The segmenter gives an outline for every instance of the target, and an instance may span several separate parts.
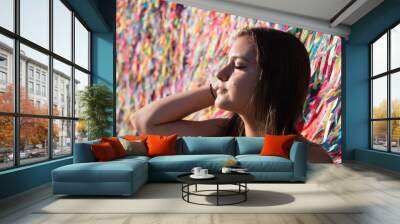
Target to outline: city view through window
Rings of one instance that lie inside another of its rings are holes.
[[[1,0],[0,7],[0,170],[71,155],[74,142],[87,140],[87,131],[84,122],[80,121],[79,93],[90,84],[90,34],[88,30],[74,12],[62,0],[20,0],[19,12],[20,16],[20,27],[15,28],[14,19],[14,0]],[[49,19],[49,10],[52,10],[53,17]],[[21,31],[17,34],[15,30]]]
[[[371,54],[371,103],[371,141],[372,149],[396,153],[400,153],[400,68],[400,24],[390,29],[371,44],[370,48]]]

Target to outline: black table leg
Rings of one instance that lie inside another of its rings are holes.
[[[217,184],[217,206],[219,206],[219,184]]]
[[[197,193],[197,184],[195,184],[195,190]]]
[[[247,201],[247,191],[248,193],[247,185],[247,181],[245,184],[245,200],[243,201]]]

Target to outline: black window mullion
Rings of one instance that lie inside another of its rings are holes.
[[[390,28],[387,33],[387,71],[389,71],[389,73],[387,75],[387,117],[389,118],[393,117],[391,115],[391,83],[390,64],[390,47],[391,49],[390,40]],[[389,119],[387,123],[387,134],[388,146],[387,151],[390,152],[391,152],[391,119]]]
[[[370,118],[369,126],[369,130],[370,134],[369,135],[369,145],[370,145],[369,149],[372,150],[373,148],[373,140],[374,142],[373,133],[373,120],[372,122],[373,116],[373,107],[372,109],[373,103],[370,102],[373,102],[373,81],[372,77],[373,67],[373,45],[371,44],[369,48],[369,75],[369,87],[370,85],[369,92],[369,120]]]
[[[48,86],[49,95],[48,93],[49,101],[48,100],[49,105],[49,109],[48,111],[50,118],[49,116],[48,123],[48,145],[49,159],[53,159],[53,121],[52,117],[53,113],[53,92],[52,94],[53,86],[53,58],[50,54],[49,57],[49,62],[48,81],[49,85]],[[53,0],[49,0],[49,48],[50,52],[53,52]]]
[[[72,34],[71,42],[72,40],[71,46],[72,46],[71,50],[72,62],[74,66],[71,67],[72,72],[71,75],[72,75],[71,82],[72,83],[71,88],[72,94],[71,99],[72,97],[71,114],[72,112],[71,116],[76,119],[75,112],[75,65],[75,23],[74,19],[75,17],[75,13],[76,12],[72,11],[71,20],[72,26],[71,31],[72,29],[71,36]],[[72,121],[71,123],[72,128],[71,133],[71,143],[72,147],[71,148],[72,152],[72,156],[74,154],[75,136],[75,131],[76,121]]]
[[[19,98],[20,100],[20,78],[19,80],[20,74],[20,50],[19,39],[15,37],[14,42],[14,69],[13,67],[14,75],[14,113],[19,113],[20,111]],[[13,116],[14,126],[14,133],[13,137],[14,141],[14,165],[15,167],[19,166],[20,162],[20,157],[19,153],[20,145],[20,121],[19,117]],[[14,0],[14,30],[18,36],[20,32],[20,21],[19,17],[20,5],[20,0]]]

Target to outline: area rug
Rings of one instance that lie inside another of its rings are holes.
[[[361,211],[359,206],[344,200],[333,193],[316,184],[292,184],[272,183],[248,184],[249,189],[247,201],[236,205],[216,206],[198,205],[188,203],[182,200],[181,193],[181,185],[176,183],[152,183],[144,185],[134,196],[127,197],[107,196],[109,197],[88,196],[84,197],[80,196],[57,196],[54,200],[39,208],[35,213],[58,213],[88,214],[106,213],[110,214],[129,213],[360,213]],[[191,196],[191,200],[198,203],[214,204],[216,196]],[[228,203],[240,199],[235,196],[223,198],[222,203]],[[197,190],[208,190],[215,189],[214,185],[201,185]],[[235,186],[223,188],[227,190]]]

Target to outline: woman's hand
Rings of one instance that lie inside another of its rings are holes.
[[[194,136],[213,136],[223,134],[225,125],[227,124],[227,119],[223,118],[212,119],[203,121],[195,121],[183,120],[183,118],[194,112],[214,105],[214,98],[211,92],[212,89],[216,95],[216,87],[208,85],[204,85],[186,92],[180,93],[163,98],[153,102],[136,111],[132,117],[131,115],[131,124],[142,134],[171,134],[175,133],[179,135]]]

